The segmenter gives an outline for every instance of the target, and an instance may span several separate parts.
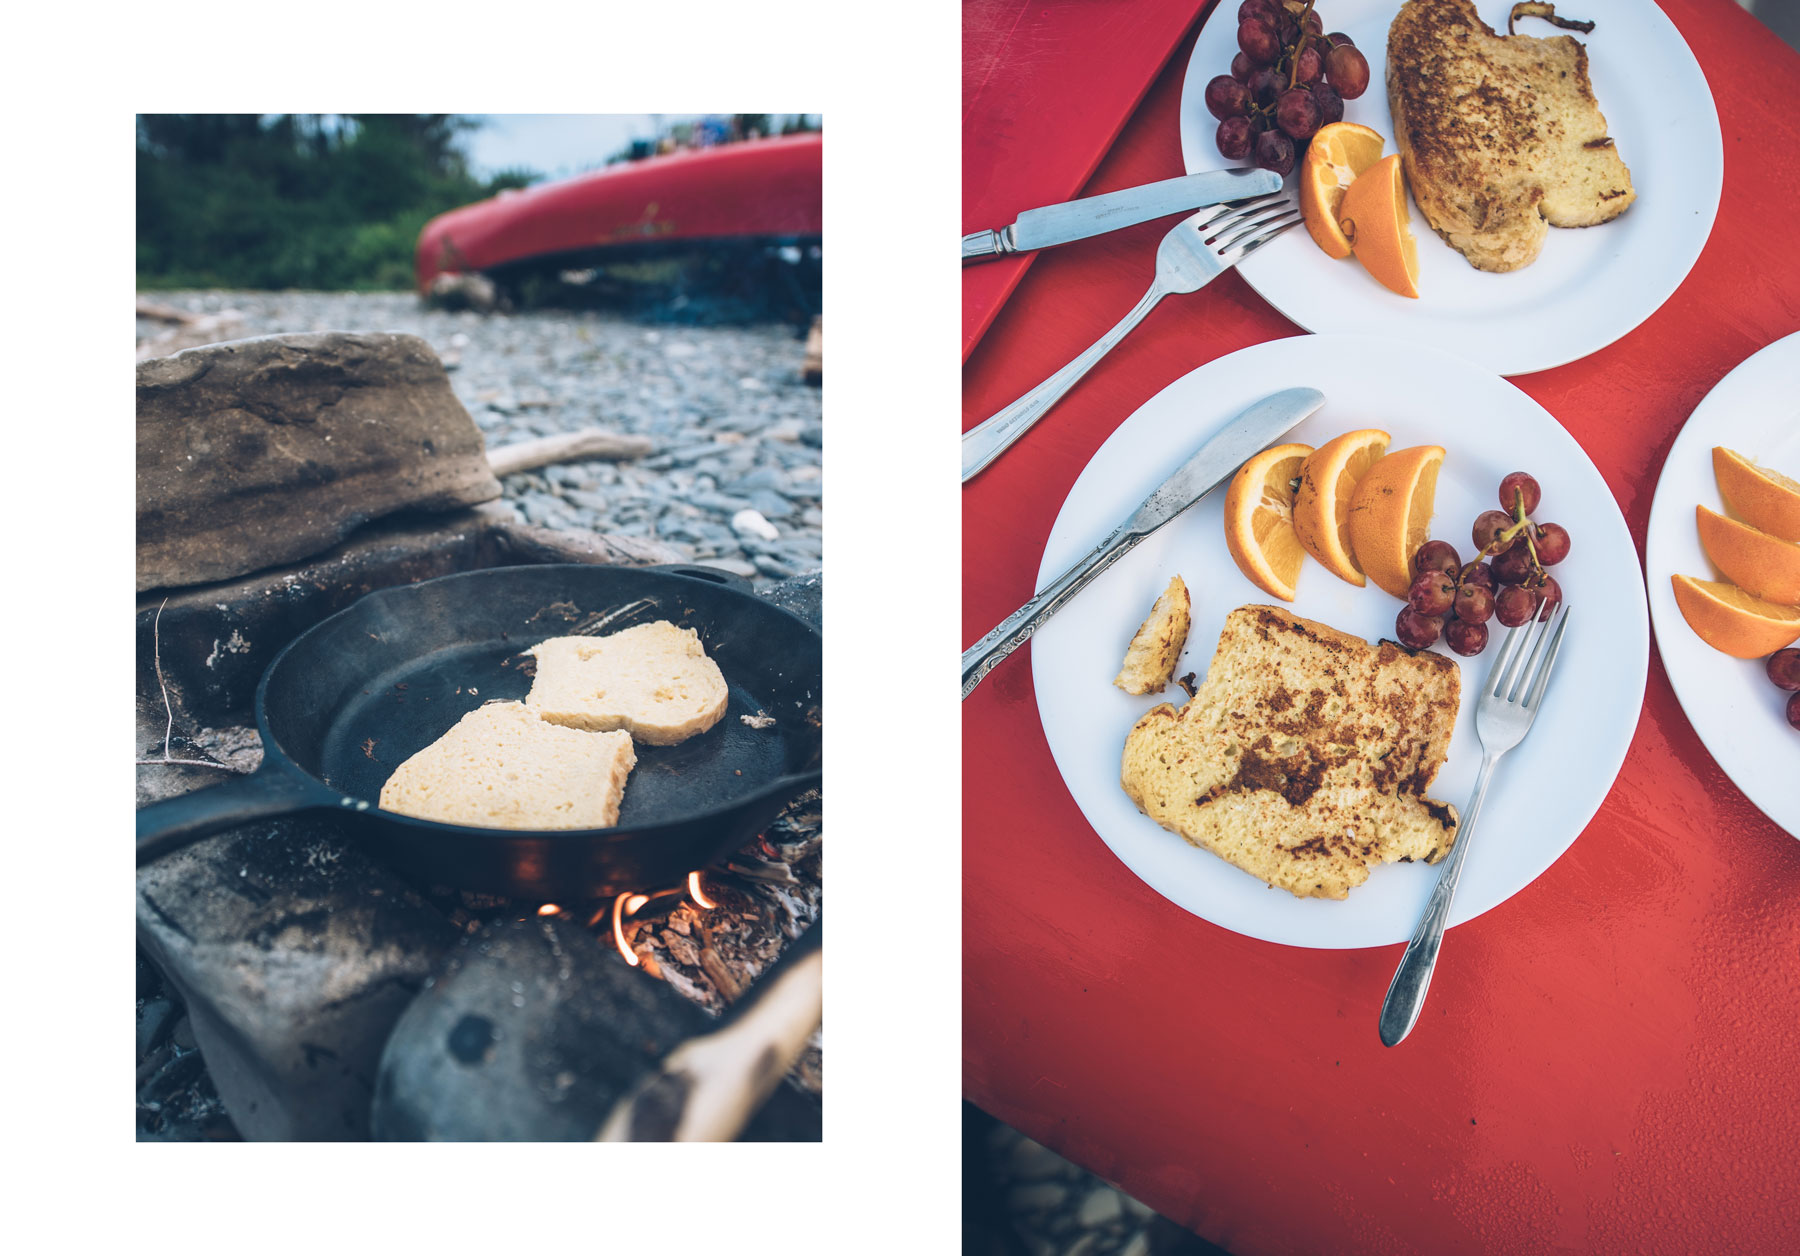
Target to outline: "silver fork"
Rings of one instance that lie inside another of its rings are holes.
[[[1167,295],[1194,292],[1302,219],[1296,199],[1285,191],[1206,207],[1175,226],[1159,244],[1155,278],[1147,293],[1121,321],[1084,352],[1031,391],[967,432],[963,438],[963,483],[981,471],[1032,426]]]
[[[1534,618],[1526,625],[1510,630],[1483,686],[1476,710],[1476,728],[1483,747],[1483,761],[1453,845],[1423,915],[1403,955],[1382,1007],[1379,1029],[1382,1042],[1390,1048],[1406,1038],[1420,1015],[1441,944],[1451,904],[1496,761],[1522,741],[1536,718],[1567,626],[1568,606],[1564,604],[1548,618]]]

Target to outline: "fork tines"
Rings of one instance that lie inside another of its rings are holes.
[[[1527,625],[1510,630],[1485,684],[1483,695],[1535,710],[1543,695],[1566,629],[1569,607],[1565,602],[1548,616],[1535,616]]]

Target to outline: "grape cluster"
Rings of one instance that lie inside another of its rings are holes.
[[[1565,560],[1572,542],[1568,531],[1556,523],[1534,523],[1529,516],[1540,502],[1541,490],[1533,476],[1517,471],[1502,478],[1498,498],[1505,509],[1485,511],[1474,522],[1471,538],[1477,554],[1465,565],[1454,546],[1444,541],[1427,541],[1413,557],[1414,579],[1396,622],[1396,635],[1401,644],[1414,649],[1428,648],[1442,636],[1452,651],[1465,656],[1479,655],[1489,642],[1489,618],[1509,628],[1525,624],[1536,615],[1546,619],[1563,598],[1559,582],[1545,570]]]
[[[1800,731],[1800,649],[1789,647],[1775,652],[1767,660],[1766,671],[1769,678],[1778,688],[1791,692],[1786,704],[1786,718],[1793,728]]]
[[[1318,128],[1342,120],[1345,100],[1361,96],[1369,85],[1369,66],[1348,36],[1340,32],[1325,34],[1312,0],[1243,0],[1238,10],[1237,52],[1228,73],[1209,80],[1204,95],[1207,108],[1220,122],[1215,140],[1222,155],[1233,162],[1251,158],[1254,164],[1285,176],[1291,171]]]

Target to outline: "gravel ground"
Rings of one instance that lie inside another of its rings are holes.
[[[527,523],[562,529],[584,528],[660,540],[696,559],[764,584],[821,567],[821,394],[799,378],[804,341],[789,326],[707,327],[652,326],[607,313],[561,311],[485,314],[429,310],[410,294],[208,292],[154,293],[155,302],[199,313],[240,312],[232,337],[328,330],[407,332],[424,337],[449,367],[452,387],[492,446],[596,425],[647,436],[656,444],[653,455],[631,463],[588,462],[552,466],[504,479],[504,499]],[[165,325],[139,319],[139,339],[165,332]]]

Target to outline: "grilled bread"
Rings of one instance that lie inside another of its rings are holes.
[[[1173,577],[1130,643],[1115,685],[1128,693],[1139,695],[1161,692],[1170,680],[1190,627],[1191,610],[1189,592],[1178,574]]]
[[[1452,847],[1458,823],[1454,808],[1425,795],[1448,750],[1460,700],[1458,666],[1443,654],[1410,652],[1385,640],[1378,646],[1275,607],[1252,604],[1230,612],[1203,685],[1179,711],[1165,702],[1144,714],[1125,740],[1120,783],[1139,808],[1158,824],[1272,885],[1302,897],[1342,899],[1378,865],[1399,860],[1438,861]]]
[[[1549,226],[1580,227],[1605,223],[1625,211],[1636,199],[1629,172],[1614,145],[1590,84],[1585,47],[1572,37],[1499,36],[1481,20],[1470,0],[1407,0],[1389,28],[1386,86],[1398,144],[1413,197],[1434,229],[1478,270],[1504,272],[1527,266],[1538,256]]]
[[[588,733],[544,723],[518,702],[494,702],[467,713],[444,736],[405,760],[383,785],[378,804],[385,810],[446,823],[500,828],[541,830],[609,827],[615,825],[626,780],[637,760],[630,736],[624,732]]]
[[[728,709],[728,687],[716,663],[707,656],[697,633],[661,619],[602,637],[573,636],[548,639],[529,650],[536,660],[536,675],[525,704],[533,713],[554,724],[590,731],[627,730],[636,741],[658,745],[676,744],[713,727]]]

